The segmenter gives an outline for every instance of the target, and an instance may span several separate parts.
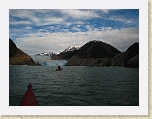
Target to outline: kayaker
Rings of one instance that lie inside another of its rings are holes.
[[[59,64],[58,69],[61,69],[60,65]]]

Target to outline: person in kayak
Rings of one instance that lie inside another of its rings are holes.
[[[58,69],[61,69],[60,65],[59,64]]]

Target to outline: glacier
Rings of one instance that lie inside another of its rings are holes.
[[[64,66],[68,63],[67,62],[66,60],[51,60],[51,57],[50,56],[40,55],[30,55],[30,57],[36,62],[34,63],[38,63],[43,66],[58,66],[56,65]]]

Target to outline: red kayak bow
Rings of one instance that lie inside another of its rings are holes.
[[[34,92],[32,88],[32,84],[29,84],[28,87],[28,89],[22,100],[20,104],[20,106],[38,106],[38,103],[34,94]]]

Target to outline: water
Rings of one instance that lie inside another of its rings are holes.
[[[62,66],[63,70],[61,71],[56,71],[57,66],[10,66],[9,83],[9,106],[18,106],[26,91],[29,83],[32,83],[34,90],[35,95],[38,102],[40,106],[139,106],[139,69],[134,68],[114,67],[96,67],[74,66]]]

